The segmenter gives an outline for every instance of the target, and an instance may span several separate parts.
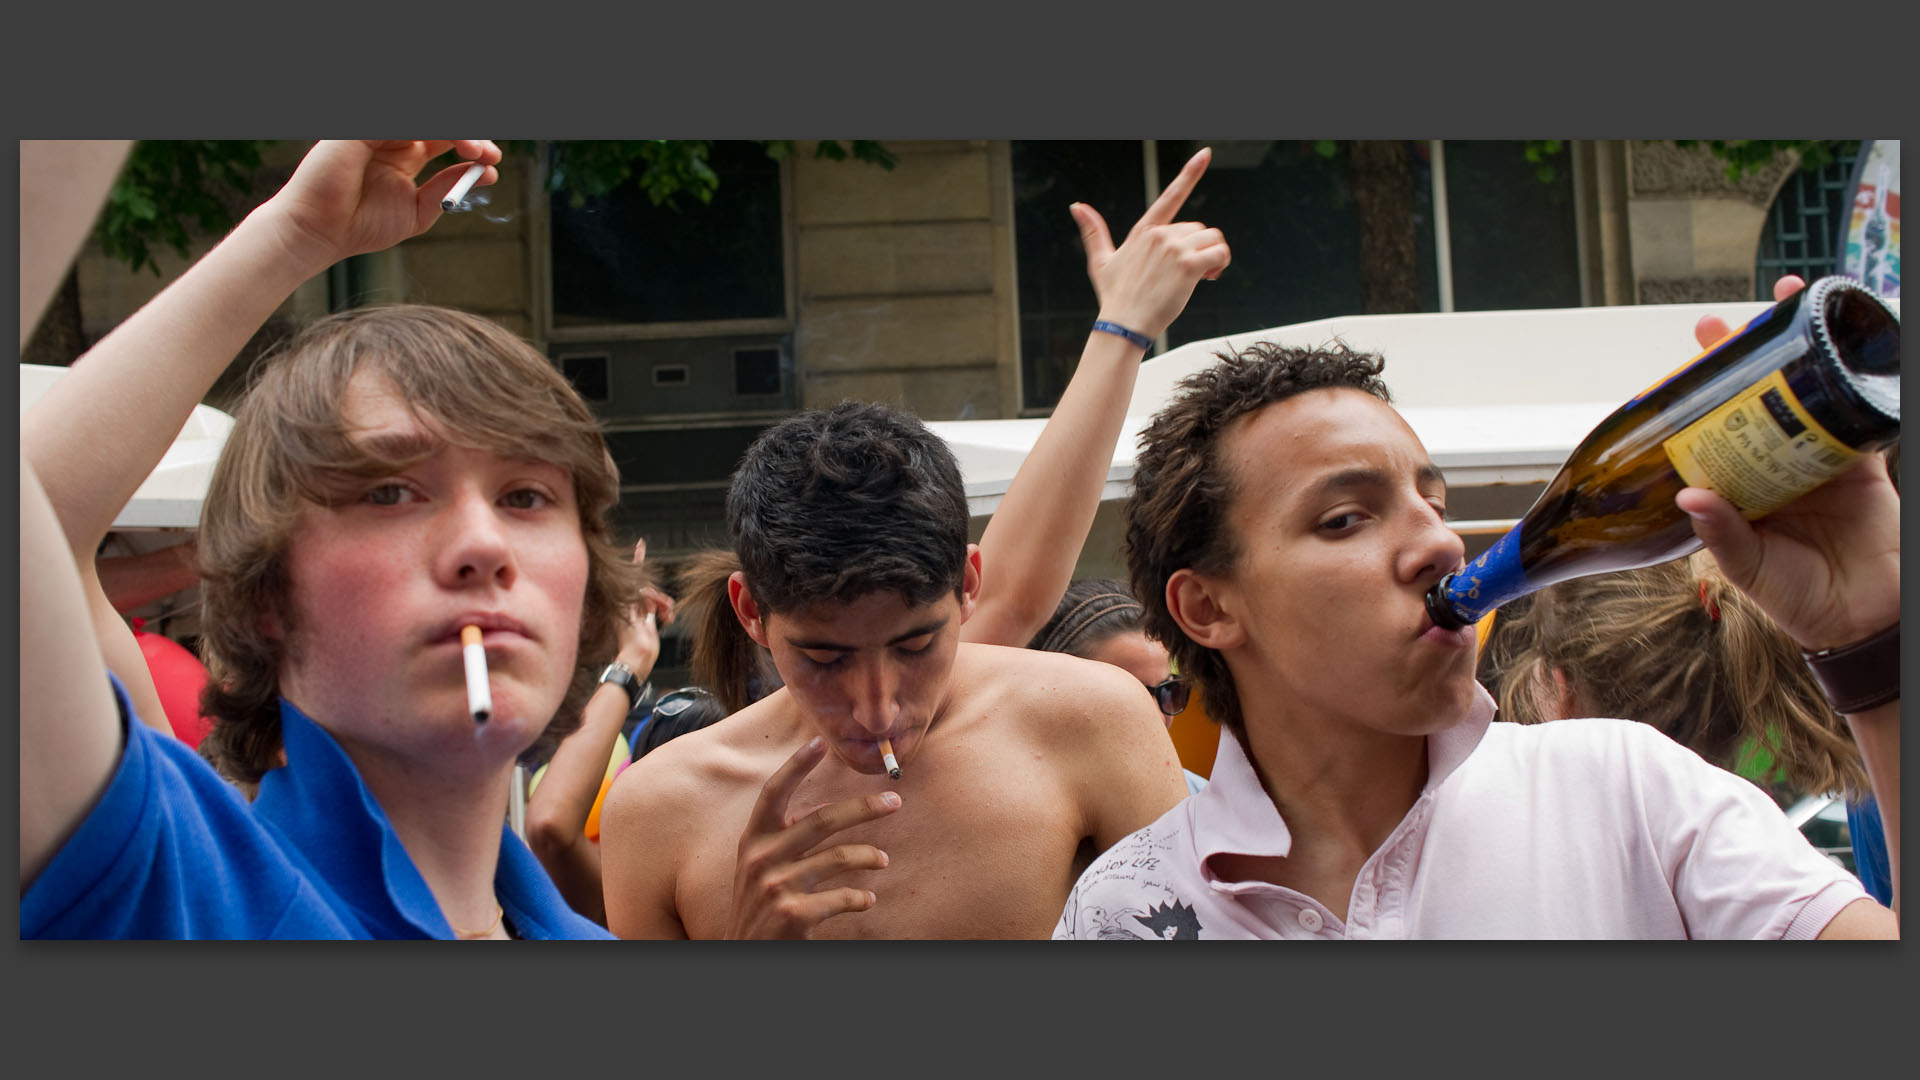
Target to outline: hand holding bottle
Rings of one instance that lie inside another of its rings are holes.
[[[1710,314],[1701,317],[1696,324],[1694,333],[1701,349],[1710,349],[1733,332],[1726,320],[1717,314]],[[1774,300],[1777,304],[1806,286],[1804,280],[1795,275],[1786,275],[1776,280],[1773,289]]]
[[[1900,574],[1899,500],[1880,454],[1870,454],[1846,472],[1758,522],[1747,522],[1723,497],[1704,489],[1687,487],[1674,499],[1728,577],[1809,652],[1858,642],[1899,620]]]
[[[1723,498],[1708,490],[1687,487],[1675,499],[1730,581],[1743,590],[1809,652],[1859,641],[1899,619],[1899,496],[1890,482],[1883,457],[1874,453],[1844,473],[1759,522],[1749,523]],[[1712,315],[1701,318],[1694,331],[1701,346],[1707,349],[1731,332],[1724,320]],[[1776,302],[1805,287],[1802,279],[1788,274],[1773,285]]]
[[[1797,507],[1781,524],[1737,529],[1717,523],[1719,507],[1728,502],[1748,521],[1780,514],[1899,439],[1899,319],[1855,282],[1829,276],[1802,290],[1796,278],[1776,287],[1780,301],[1732,335],[1718,319],[1702,319],[1695,329],[1708,351],[1615,410],[1582,441],[1522,520],[1488,550],[1429,590],[1428,609],[1435,625],[1455,629],[1512,599],[1568,578],[1647,566],[1684,556],[1712,538],[1731,576],[1806,646],[1877,616],[1870,594],[1888,579],[1881,564],[1890,550],[1897,595],[1897,520],[1890,538],[1873,524],[1876,480],[1861,472],[1859,506],[1846,494],[1852,483]],[[1882,464],[1876,484],[1889,486]],[[1860,533],[1848,533],[1861,513]]]

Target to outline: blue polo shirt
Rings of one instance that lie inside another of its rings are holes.
[[[124,688],[110,674],[120,711],[125,750],[104,795],[20,900],[21,938],[247,939],[452,938],[453,932],[380,806],[334,739],[290,703],[280,704],[287,765],[266,774],[251,805],[187,745],[136,721]],[[570,910],[535,857],[504,823],[495,886],[506,919],[521,938],[610,938],[603,928]]]

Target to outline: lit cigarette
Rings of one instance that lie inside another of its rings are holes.
[[[898,780],[901,774],[899,765],[893,751],[890,739],[882,738],[878,743],[890,779]]]
[[[461,203],[478,179],[484,174],[486,166],[478,162],[471,164],[455,185],[443,199],[441,203],[443,210],[452,210]]]
[[[482,642],[482,632],[478,626],[470,625],[462,628],[461,635],[470,710],[476,723],[485,723],[490,717],[492,706],[484,648]]]

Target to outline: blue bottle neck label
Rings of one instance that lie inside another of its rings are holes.
[[[1516,525],[1492,546],[1447,580],[1445,598],[1463,623],[1476,623],[1489,611],[1532,590],[1520,565],[1519,550],[1520,525]]]

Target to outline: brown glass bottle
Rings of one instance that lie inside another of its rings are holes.
[[[1467,625],[1505,602],[1569,578],[1648,566],[1684,556],[1702,546],[1673,498],[1685,486],[1709,487],[1728,499],[1749,519],[1761,518],[1843,471],[1862,455],[1890,445],[1899,435],[1899,319],[1851,278],[1829,276],[1773,306],[1737,332],[1612,413],[1583,440],[1528,513],[1488,551],[1429,590],[1426,606],[1435,623],[1450,630]]]

